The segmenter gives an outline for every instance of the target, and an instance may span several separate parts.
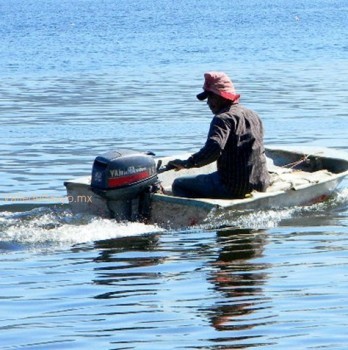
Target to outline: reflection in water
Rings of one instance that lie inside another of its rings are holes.
[[[266,322],[265,320],[256,316],[252,317],[249,315],[265,308],[261,305],[265,302],[265,298],[262,287],[264,285],[268,275],[265,271],[268,267],[265,263],[258,263],[255,259],[262,257],[266,239],[263,231],[243,230],[231,230],[218,231],[217,241],[221,248],[218,258],[214,263],[215,268],[210,280],[214,285],[216,290],[224,297],[211,309],[211,323],[216,330],[221,331],[238,331],[252,328]],[[248,320],[244,317],[248,314]]]
[[[202,303],[207,286],[205,272],[201,270],[201,266],[207,262],[206,240],[201,241],[204,233],[196,234],[168,232],[112,240],[96,243],[95,248],[100,250],[96,261],[94,284],[100,291],[93,296],[100,304],[104,306],[98,315],[99,320],[112,318],[112,322],[106,322],[106,327],[101,328],[94,334],[106,334],[112,342],[112,348],[124,349],[168,349],[177,348],[176,339],[180,342],[179,346],[183,348],[198,341],[194,338],[201,329],[201,315],[196,316],[195,312]],[[209,233],[209,242],[215,242],[215,236]],[[206,345],[206,340],[201,341]]]
[[[196,348],[217,349],[244,348],[262,344],[262,326],[269,326],[270,310],[263,289],[268,277],[266,270],[270,267],[262,262],[264,247],[267,241],[264,231],[233,229],[219,231],[216,236],[213,232],[196,231],[176,233],[166,232],[106,240],[94,243],[94,250],[98,250],[98,256],[93,259],[96,264],[94,268],[95,277],[93,283],[98,290],[93,297],[104,305],[104,311],[100,310],[98,317],[102,319],[112,318],[112,336],[116,345],[134,348],[134,337],[138,337],[136,343],[142,347],[149,346],[154,340],[168,333],[172,334],[172,341],[178,336],[181,348],[190,347],[195,342]],[[197,331],[200,335],[202,325],[208,322],[212,326],[197,342]],[[111,329],[107,327],[98,329],[98,334],[102,333],[110,336]]]
[[[99,250],[101,254],[94,260],[97,262],[114,262],[116,258],[113,258],[113,255],[124,251],[150,251],[155,249],[158,243],[158,234],[147,234],[149,235],[134,236],[130,236],[120,237],[116,239],[111,239],[100,241],[95,242],[95,248]]]
[[[115,290],[95,296],[96,299],[109,299],[117,297],[126,296],[135,291],[140,294],[146,290],[139,291],[139,285],[152,285],[157,278],[157,273],[153,272],[146,272],[141,269],[150,266],[157,265],[163,262],[163,258],[152,253],[155,249],[158,243],[158,234],[150,234],[141,236],[132,236],[95,242],[95,248],[100,250],[100,255],[93,260],[100,265],[94,269],[98,277],[94,281],[95,284],[113,286],[117,286],[117,290]],[[152,252],[148,255],[146,252]]]

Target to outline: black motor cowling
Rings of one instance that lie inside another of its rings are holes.
[[[136,198],[142,193],[146,191],[149,187],[157,182],[157,174],[155,161],[151,154],[132,151],[130,150],[116,150],[97,156],[93,164],[91,186],[92,190],[96,193],[109,200],[130,200]]]

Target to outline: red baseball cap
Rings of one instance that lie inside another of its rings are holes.
[[[196,96],[201,101],[208,97],[208,92],[212,92],[226,99],[230,100],[234,102],[239,102],[240,94],[237,94],[233,84],[229,77],[225,73],[221,72],[208,72],[204,74],[205,81],[203,87],[204,91]]]

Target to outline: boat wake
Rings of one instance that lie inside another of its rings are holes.
[[[133,236],[162,231],[159,227],[152,225],[146,225],[142,223],[125,222],[121,223],[113,220],[84,215],[77,215],[66,209],[65,210],[42,208],[37,208],[26,212],[0,212],[0,251],[9,250],[18,250],[30,248],[42,248],[70,246],[72,245],[116,238],[129,236]]]
[[[269,210],[260,210],[238,211],[233,210],[219,215],[211,214],[202,228],[211,229],[225,227],[234,227],[246,229],[270,229],[285,223],[288,225],[291,219],[294,225],[297,225],[297,219],[302,219],[301,224],[304,224],[303,219],[305,217],[312,222],[318,218],[327,218],[327,223],[334,214],[335,213],[346,213],[348,206],[348,188],[345,188],[340,191],[335,192],[331,198],[327,201],[306,206]],[[317,221],[318,224],[323,224],[323,221]]]
[[[208,218],[207,223],[201,226],[207,229],[221,228],[232,227],[244,229],[267,229],[275,227],[279,225],[282,220],[291,218],[296,212],[299,208],[291,208],[289,209],[270,210],[244,211],[232,211],[219,215],[214,215],[214,213]]]
[[[0,212],[0,251],[31,249],[46,249],[52,247],[56,248],[110,239],[154,233],[165,231],[157,226],[131,222],[119,222],[109,219],[104,219],[93,216],[72,214],[70,210],[66,209],[40,207],[24,212]],[[225,227],[235,227],[247,229],[269,229],[283,224],[295,226],[300,218],[300,225],[305,225],[304,218],[311,224],[315,222],[324,225],[323,217],[327,222],[336,216],[343,217],[346,221],[348,204],[348,187],[338,192],[328,201],[305,207],[295,207],[286,209],[258,211],[235,211],[227,212],[222,215],[211,214],[205,224],[195,228],[205,230],[219,229]]]
[[[347,188],[343,188],[342,190],[337,192],[333,198],[333,202],[338,205],[341,205],[347,207],[348,205],[348,186]]]

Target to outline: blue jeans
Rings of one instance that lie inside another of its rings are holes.
[[[192,198],[216,198],[214,199],[232,198],[233,197],[226,187],[221,181],[218,172],[214,172],[210,174],[202,174],[194,176],[187,176],[176,178],[172,185],[173,195],[178,196]]]

